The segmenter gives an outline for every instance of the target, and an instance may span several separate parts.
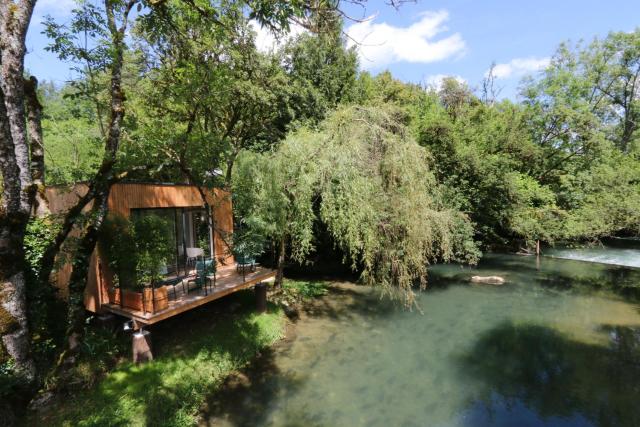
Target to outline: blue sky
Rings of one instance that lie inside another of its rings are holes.
[[[398,11],[388,6],[384,0],[368,1],[367,10],[363,12],[359,7],[347,10],[353,17],[374,16],[364,23],[347,22],[347,32],[360,42],[361,67],[376,73],[388,68],[398,78],[406,81],[435,84],[442,75],[453,75],[465,80],[473,87],[478,85],[493,60],[497,63],[498,85],[504,88],[502,96],[515,97],[518,83],[527,73],[534,73],[543,66],[561,41],[590,40],[597,36],[604,37],[611,31],[631,31],[640,25],[640,0],[538,0],[534,1],[514,0],[427,0],[404,4]],[[63,22],[73,6],[73,0],[39,0],[27,39],[28,54],[26,60],[26,68],[39,78],[61,83],[71,77],[68,66],[43,50],[47,42],[40,33],[42,16],[49,13]]]

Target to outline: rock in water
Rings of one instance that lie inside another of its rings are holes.
[[[505,279],[499,276],[472,276],[471,278],[471,282],[474,283],[487,284],[498,285],[502,285],[505,283]]]

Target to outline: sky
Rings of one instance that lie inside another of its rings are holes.
[[[611,31],[632,31],[640,26],[640,0],[447,0],[421,0],[404,4],[397,10],[387,5],[385,0],[367,1],[366,10],[354,6],[346,9],[348,15],[358,20],[369,18],[363,21],[346,20],[345,25],[349,40],[358,50],[361,68],[376,74],[389,69],[395,77],[405,81],[436,86],[443,76],[453,76],[474,88],[478,86],[492,62],[496,63],[495,74],[503,97],[516,98],[519,84],[524,76],[536,73],[546,65],[559,44],[564,41],[589,41],[596,37],[604,37]],[[64,22],[73,7],[73,0],[38,0],[27,39],[26,69],[41,80],[50,80],[60,85],[71,78],[69,67],[44,50],[47,40],[42,34],[41,18],[49,13],[60,22]],[[271,39],[257,25],[259,46],[265,48]]]

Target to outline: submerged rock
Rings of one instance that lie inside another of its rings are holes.
[[[288,305],[283,305],[283,308],[286,316],[291,320],[296,320],[300,318],[299,312],[297,307],[293,307]]]
[[[503,277],[497,276],[472,276],[470,280],[473,283],[485,284],[498,285],[502,285],[505,283],[505,279]]]

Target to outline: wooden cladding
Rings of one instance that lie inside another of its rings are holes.
[[[117,184],[113,186],[110,195],[108,205],[110,211],[119,213],[127,217],[131,209],[145,208],[200,207],[204,205],[202,198],[196,186],[182,185],[140,184],[131,183],[129,184]],[[230,207],[230,193],[219,189],[204,189],[205,195],[210,206],[214,207],[218,205]]]

